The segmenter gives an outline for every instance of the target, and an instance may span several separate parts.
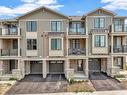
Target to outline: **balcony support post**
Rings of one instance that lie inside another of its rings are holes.
[[[67,55],[65,56],[68,56],[68,38],[66,38],[66,45]]]
[[[20,38],[18,38],[18,57],[20,57]]]
[[[113,35],[111,35],[111,52],[113,55]]]
[[[85,66],[85,75],[88,76],[89,75],[88,64],[88,59],[86,59]]]
[[[86,38],[86,48],[85,53],[86,51],[86,56],[88,56],[88,38]]]
[[[18,33],[18,36],[20,36],[20,28],[17,29]]]
[[[112,31],[110,32],[114,33],[115,29],[113,28],[115,28],[113,23],[112,26]]]

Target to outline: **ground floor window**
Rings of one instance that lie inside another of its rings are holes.
[[[115,59],[115,66],[117,66],[121,68],[119,69],[123,69],[123,58],[122,57],[118,57],[116,58]]]

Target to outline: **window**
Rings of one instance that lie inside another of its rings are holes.
[[[94,27],[97,28],[104,28],[105,24],[105,22],[104,18],[95,18],[94,21]]]
[[[35,39],[27,39],[27,49],[30,50],[36,50],[37,48],[37,40]]]
[[[18,44],[17,40],[13,40],[13,49],[18,49]]]
[[[114,65],[120,67],[120,69],[123,69],[123,58],[121,57],[117,57],[116,60],[116,64]]]
[[[115,32],[119,32],[120,31],[121,32],[123,27],[122,25],[123,21],[120,19],[116,19],[114,22],[115,27],[113,28],[115,28]]]
[[[80,47],[80,40],[76,39],[75,40],[71,40],[71,44],[70,45],[72,46],[69,46],[73,49],[79,49]]]
[[[95,47],[105,47],[105,36],[103,35],[96,35],[95,38]]]
[[[30,32],[36,32],[37,30],[37,22],[35,21],[27,21],[27,25],[26,28],[27,26],[27,31]]]
[[[51,24],[51,31],[56,32],[60,32],[61,30],[61,21],[52,21]]]
[[[51,39],[51,50],[61,50],[61,39],[59,38],[57,39]]]
[[[73,31],[71,32],[82,32],[80,31],[81,27],[81,22],[73,22],[71,28],[72,26]]]

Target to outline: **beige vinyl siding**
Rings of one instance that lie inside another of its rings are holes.
[[[94,17],[96,16],[91,17],[93,16],[88,16],[87,19],[88,23],[87,21],[88,25],[87,28],[88,26],[88,30],[90,33],[91,29],[94,29],[94,19],[97,18],[104,18],[105,20],[105,29],[109,29],[110,24],[111,26],[112,21],[112,17],[108,16],[107,17],[105,16],[102,17],[101,15],[100,17],[98,16]]]
[[[42,10],[38,10],[40,11],[35,12],[23,17],[19,20],[19,24],[21,29],[22,38],[23,37],[21,41],[22,55],[24,57],[26,57],[26,53],[23,53],[27,50],[26,35],[26,22],[29,21],[37,21],[37,53],[38,51],[37,55],[38,53],[37,57],[47,57],[49,53],[48,48],[49,48],[48,44],[49,40],[48,36],[48,32],[50,32],[51,28],[50,23],[51,25],[51,21],[62,21],[62,27],[61,31],[63,32],[67,32],[68,23],[68,19],[65,19],[65,18],[61,16],[46,10],[43,12]],[[30,36],[29,37],[30,39]]]
[[[111,24],[112,24],[112,22],[113,16],[112,16],[109,14],[104,12],[100,12],[99,16],[97,11],[91,14],[89,15],[91,16],[87,16],[86,19],[87,23],[86,21],[87,25],[86,23],[87,26],[86,26],[88,30],[88,33],[90,33],[92,28],[93,30],[94,28],[94,19],[97,18],[104,18],[105,20],[105,29],[109,29]],[[88,50],[90,51],[88,51],[90,55],[91,53],[92,55],[92,35],[89,35],[88,41],[90,42],[88,42],[89,48]]]

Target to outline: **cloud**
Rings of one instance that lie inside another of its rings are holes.
[[[0,6],[0,18],[7,17],[14,17],[25,13],[32,10],[41,6],[45,6],[50,8],[53,9],[57,9],[58,10],[62,7],[63,7],[65,6],[60,4],[59,5],[58,0],[22,0],[20,1],[24,4],[15,7],[13,8],[8,7],[4,6]]]
[[[122,9],[123,10],[127,10],[127,0],[101,0],[101,3],[105,3],[106,5],[102,8],[105,8],[111,10],[118,10]]]

